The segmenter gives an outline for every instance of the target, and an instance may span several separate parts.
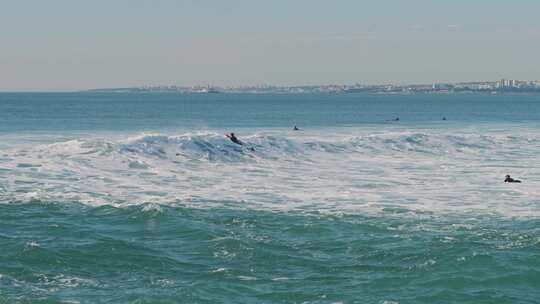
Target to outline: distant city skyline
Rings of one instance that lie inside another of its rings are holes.
[[[122,93],[170,93],[193,94],[238,93],[252,93],[256,94],[275,93],[292,93],[296,94],[311,93],[358,93],[391,94],[405,94],[428,93],[442,94],[461,93],[487,93],[491,94],[508,93],[540,93],[540,80],[528,80],[502,79],[497,81],[481,81],[449,83],[415,84],[378,84],[374,85],[358,84],[336,84],[314,85],[278,86],[270,85],[222,86],[200,85],[191,86],[171,85],[147,85],[135,87],[105,88],[98,88],[84,91],[95,92]]]
[[[205,0],[150,0],[84,1],[80,0],[20,1],[0,0],[0,91],[70,91],[112,87],[132,87],[148,85],[200,85],[231,86],[267,84],[281,86],[337,84],[378,84],[451,83],[481,80],[494,81],[509,79],[540,80],[540,21],[536,14],[540,9],[540,2],[531,0],[509,1],[480,0],[430,1],[426,0],[394,1],[389,0],[371,1],[342,0],[333,2],[320,0],[272,1],[250,0],[213,1]]]

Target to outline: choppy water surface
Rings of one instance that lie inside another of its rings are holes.
[[[471,95],[431,96],[305,95],[263,95],[81,94],[0,94],[0,303],[256,303],[540,303],[540,169],[540,97]],[[222,134],[233,130],[246,144],[242,147],[229,142]],[[503,184],[505,173],[524,180],[522,184]],[[295,124],[303,129],[297,133],[289,129]],[[386,121],[399,115],[400,122]]]

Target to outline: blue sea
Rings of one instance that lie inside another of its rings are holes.
[[[389,304],[422,303],[540,303],[540,95],[379,95],[345,94],[266,95],[138,93],[0,93],[0,303],[368,303]],[[235,145],[223,135],[233,131],[245,145]],[[503,183],[506,173],[523,183]]]

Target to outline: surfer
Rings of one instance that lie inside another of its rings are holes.
[[[443,116],[442,119],[444,121],[446,121],[447,120],[445,116]]]
[[[243,145],[243,143],[236,137],[234,133],[229,133],[231,134],[226,134],[227,137],[234,143],[239,145]]]
[[[510,175],[506,175],[505,178],[504,182],[507,183],[505,182],[512,183],[521,183],[521,180],[519,180],[511,178],[511,176]]]
[[[293,129],[295,131],[299,131],[300,129],[295,125]]]
[[[230,134],[226,134],[226,138],[227,136],[232,142],[241,146],[244,146],[244,143],[239,140],[235,135],[235,134],[231,132]],[[253,152],[256,150],[252,147],[249,147],[248,150]]]

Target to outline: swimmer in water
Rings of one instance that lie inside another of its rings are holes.
[[[521,183],[521,181],[516,179],[511,178],[510,175],[506,175],[505,178],[504,182],[507,183],[505,182],[512,183]]]
[[[243,143],[236,137],[234,133],[229,133],[231,134],[226,134],[227,137],[234,143],[239,145],[243,145]]]

